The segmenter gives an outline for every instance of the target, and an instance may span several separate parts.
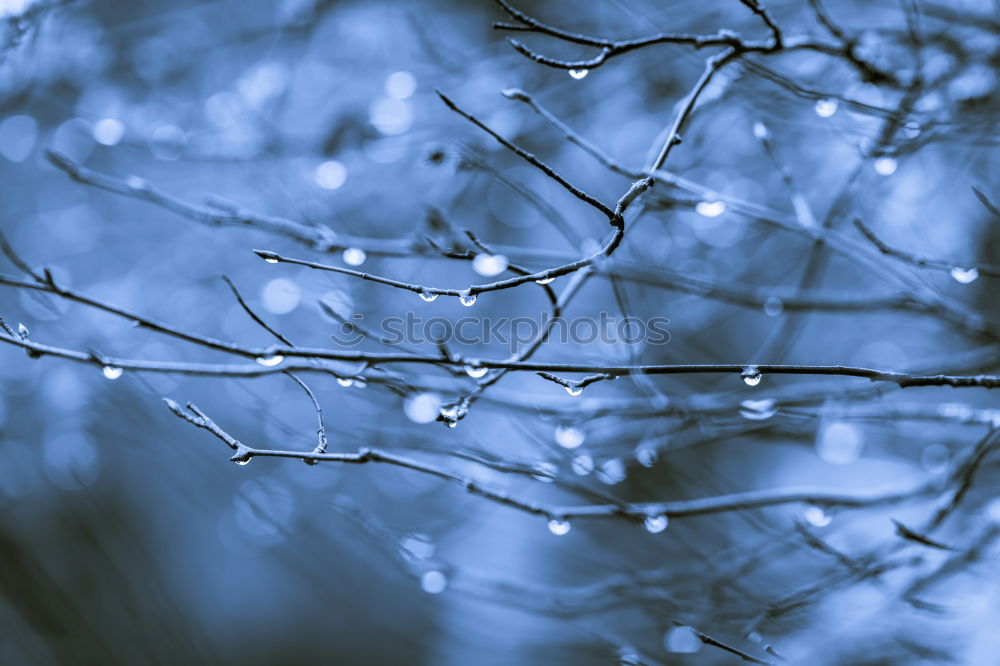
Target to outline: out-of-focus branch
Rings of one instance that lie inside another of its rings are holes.
[[[1000,206],[997,206],[981,188],[973,187],[973,191],[980,202],[988,211],[994,215],[1000,216]]]
[[[973,263],[962,264],[923,256],[894,248],[885,243],[874,231],[859,219],[855,218],[853,223],[865,237],[883,254],[919,267],[950,272],[956,280],[963,282],[971,281],[980,275],[992,277],[1000,277],[1000,267]]]
[[[45,152],[50,162],[76,181],[123,195],[150,202],[195,221],[214,226],[251,226],[282,234],[305,243],[318,250],[327,251],[337,248],[344,249],[353,246],[350,241],[339,236],[327,227],[307,225],[283,218],[256,213],[242,208],[229,212],[211,206],[199,206],[182,200],[161,190],[142,178],[131,176],[123,180],[95,171],[83,166],[68,156],[58,151],[50,149]],[[405,255],[405,248],[400,247],[396,251]]]

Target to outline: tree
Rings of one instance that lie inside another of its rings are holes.
[[[997,323],[985,285],[1000,274],[993,257],[997,33],[989,6],[719,2],[690,6],[548,3],[522,7],[500,0],[495,4],[293,3],[272,8],[192,5],[172,15],[107,3],[78,8],[40,2],[11,13],[0,150],[21,187],[0,241],[9,264],[3,310],[6,495],[49,498],[40,516],[17,515],[0,535],[18,555],[2,585],[29,638],[11,645],[11,660],[226,661],[497,663],[863,663],[984,662],[996,587],[984,574],[997,537],[1000,508],[990,494],[1000,416],[995,408]],[[116,611],[94,611],[78,581],[93,576],[109,585]],[[93,549],[78,557],[43,551],[46,540]],[[113,637],[136,614],[132,640]],[[75,572],[68,592],[51,571]],[[237,467],[216,465],[224,450]]]

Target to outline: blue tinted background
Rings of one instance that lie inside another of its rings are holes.
[[[129,372],[110,382],[93,366],[25,355],[6,344],[0,351],[0,660],[4,663],[221,663],[604,664],[637,653],[645,663],[728,664],[739,658],[675,632],[675,619],[758,656],[766,643],[801,663],[929,663],[945,654],[958,663],[988,663],[1000,592],[987,564],[970,565],[925,596],[948,611],[931,613],[902,599],[909,585],[939,568],[949,553],[899,541],[890,518],[918,523],[933,511],[934,496],[902,505],[820,514],[802,504],[678,519],[659,535],[625,520],[578,521],[564,538],[551,535],[544,521],[470,495],[454,484],[387,466],[308,466],[297,460],[259,459],[238,467],[220,442],[171,416],[159,398],[194,401],[235,436],[257,447],[308,450],[314,444],[314,410],[299,388],[285,377],[238,380]],[[517,55],[490,24],[505,17],[491,2],[39,2],[8,4],[0,71],[0,174],[4,195],[2,231],[20,255],[81,292],[199,333],[259,346],[274,341],[237,304],[219,275],[229,275],[259,314],[298,345],[327,346],[339,324],[318,303],[371,324],[386,316],[539,316],[547,305],[541,290],[523,288],[482,295],[471,311],[450,297],[423,304],[416,295],[341,275],[261,262],[252,247],[345,266],[340,254],[325,255],[263,230],[202,225],[154,205],[74,182],[45,159],[46,147],[116,178],[140,177],[186,202],[225,201],[363,238],[421,240],[464,228],[536,270],[572,258],[607,236],[608,222],[440,103],[436,88],[606,202],[617,199],[630,182],[591,159],[502,89],[523,88],[618,161],[641,167],[700,71],[707,52],[665,45],[622,56],[578,80]],[[566,316],[611,312],[671,319],[669,345],[548,344],[536,359],[596,364],[789,362],[986,373],[996,368],[995,339],[899,305],[900,288],[875,267],[833,253],[810,292],[796,294],[813,242],[766,220],[804,226],[845,205],[837,230],[864,245],[850,219],[858,216],[895,247],[968,265],[997,261],[996,218],[970,190],[996,191],[997,14],[991,2],[922,5],[918,57],[899,3],[830,2],[830,9],[872,61],[904,76],[917,62],[935,83],[917,94],[884,162],[870,152],[905,91],[864,82],[842,60],[800,51],[727,68],[706,92],[667,168],[718,195],[756,208],[698,209],[717,200],[662,183],[617,256],[625,280],[591,279]],[[596,383],[577,398],[528,372],[504,377],[454,430],[433,422],[435,398],[455,395],[455,383],[440,370],[399,366],[439,389],[396,393],[378,383],[343,388],[327,376],[310,380],[326,412],[331,452],[370,446],[421,457],[521,496],[565,504],[582,502],[563,482],[626,501],[672,500],[802,484],[852,492],[917,484],[934,476],[997,421],[995,396],[984,389],[891,389],[849,394],[868,382],[840,377],[767,376],[753,389],[731,375],[677,375]],[[208,362],[222,357],[51,295],[4,288],[0,314],[47,344],[129,358]],[[621,39],[665,30],[710,33],[724,26],[761,39],[767,32],[741,2],[525,2],[522,7],[560,26]],[[413,282],[461,287],[484,280],[466,262],[370,254],[361,269]],[[991,318],[997,302],[988,276],[968,284],[880,256],[937,297]],[[937,537],[964,548],[1000,514],[991,501],[989,461],[958,515]],[[803,2],[771,1],[771,8],[790,34],[826,34]],[[490,470],[453,453],[552,467],[560,483]],[[528,34],[522,39],[557,57],[590,57],[583,48]],[[902,542],[889,574],[851,575],[852,562],[878,562]],[[559,427],[581,430],[586,442],[573,452],[558,444]],[[506,358],[506,346],[472,346],[465,357]],[[755,122],[768,127],[778,165],[753,134]],[[825,552],[794,527],[801,522],[832,546]],[[779,412],[757,420],[770,406],[740,404],[755,399],[777,399]],[[813,297],[854,307],[810,307]]]

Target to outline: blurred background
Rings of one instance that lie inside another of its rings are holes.
[[[268,458],[234,466],[223,443],[171,415],[160,398],[194,402],[232,435],[254,447],[308,451],[315,445],[315,413],[304,392],[284,375],[242,380],[126,371],[121,375],[4,345],[0,352],[0,662],[7,664],[228,663],[585,664],[731,664],[742,657],[704,642],[698,631],[761,660],[810,664],[993,663],[1000,592],[995,572],[996,463],[986,456],[959,508],[934,532],[935,546],[902,537],[894,522],[918,526],[941,504],[940,492],[886,507],[840,508],[799,503],[675,519],[656,534],[628,520],[574,520],[568,534],[446,481],[386,465],[341,466]],[[440,102],[435,89],[605,203],[617,200],[632,182],[571,144],[559,129],[501,90],[522,89],[628,171],[647,164],[711,50],[660,44],[572,74],[523,58],[491,24],[511,18],[489,0],[206,2],[5,0],[0,5],[0,172],[5,196],[0,231],[30,267],[48,267],[59,284],[185,330],[257,347],[275,341],[242,310],[220,277],[228,274],[258,315],[297,345],[321,347],[356,313],[370,326],[384,316],[541,316],[549,302],[536,285],[482,294],[472,308],[340,275],[259,260],[253,247],[434,286],[462,287],[495,279],[495,265],[443,258],[440,248],[470,249],[466,229],[511,262],[539,271],[594,251],[608,238],[608,221]],[[998,370],[996,279],[972,267],[999,263],[997,138],[1000,13],[990,0],[814,3],[772,0],[767,4],[786,34],[843,46],[855,59],[809,49],[745,57],[722,71],[704,93],[662,178],[631,221],[624,245],[588,279],[565,311],[568,318],[610,313],[669,318],[669,345],[547,343],[534,359],[586,363],[803,363],[973,374]],[[854,493],[914,486],[946,475],[1000,419],[996,394],[981,388],[899,388],[845,377],[766,376],[752,388],[733,375],[632,376],[593,384],[577,397],[531,373],[511,373],[489,388],[453,430],[436,421],[439,407],[476,384],[434,365],[365,369],[349,387],[323,374],[307,377],[325,412],[330,452],[375,447],[424,460],[524,498],[561,504],[668,501],[800,485]],[[0,315],[41,343],[113,356],[169,362],[233,360],[51,294],[7,287],[0,291]],[[742,2],[524,1],[519,8],[555,26],[618,40],[666,31],[713,34],[723,27],[762,40],[768,30]],[[45,157],[47,148],[129,187],[144,182],[203,211],[246,209],[350,237],[326,252],[258,227],[205,224],[168,207],[74,181]],[[591,58],[595,50],[537,34],[509,33],[552,58]],[[955,264],[937,271],[879,252],[851,222],[857,218],[893,248]],[[465,358],[507,358],[510,349],[496,344],[452,347]],[[817,245],[809,231],[826,225],[837,237]],[[357,349],[387,352],[375,339]],[[434,356],[435,343],[408,346]]]

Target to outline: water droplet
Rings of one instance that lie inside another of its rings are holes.
[[[412,421],[419,424],[424,424],[433,422],[437,418],[442,399],[438,394],[427,392],[429,393],[421,393],[408,397],[404,403],[404,411],[406,416]]]
[[[957,420],[963,422],[971,422],[975,413],[971,406],[959,403],[944,403],[937,410],[943,417]]]
[[[665,634],[663,643],[667,651],[674,653],[695,653],[700,651],[703,644],[699,636],[691,627],[685,626],[675,626]]]
[[[951,269],[950,274],[952,278],[961,284],[968,284],[974,282],[979,276],[979,272],[977,268],[964,269],[957,267]]]
[[[508,268],[509,262],[506,256],[502,255],[479,254],[473,260],[472,264],[475,271],[479,274],[485,277],[490,277],[498,275]]]
[[[104,366],[102,369],[102,373],[104,377],[110,380],[115,380],[121,377],[123,373],[123,369],[119,367],[109,366]]]
[[[772,399],[764,399],[762,400],[745,400],[740,403],[741,408],[739,413],[744,418],[749,420],[758,421],[765,420],[773,416],[778,412],[774,406],[776,402]]]
[[[27,339],[29,336],[29,330],[23,323],[19,323],[17,330],[18,333],[22,339]]]
[[[696,212],[704,217],[713,218],[720,216],[726,211],[726,206],[724,202],[718,201],[702,201],[697,204],[695,208]]]
[[[457,422],[465,416],[468,412],[468,404],[464,402],[453,404],[447,404],[441,407],[438,412],[438,420],[442,420],[447,427],[452,428],[457,427]]]
[[[470,307],[474,305],[477,299],[477,295],[469,293],[471,292],[468,289],[460,292],[459,298],[460,302],[463,306]]]
[[[1000,522],[1000,498],[994,498],[986,503],[982,510],[983,515],[989,520],[996,523]]]
[[[342,163],[336,160],[332,160],[321,163],[316,169],[313,177],[317,185],[322,188],[328,190],[334,190],[343,186],[346,181],[348,174],[346,166]]]
[[[761,382],[762,374],[756,365],[751,365],[744,368],[741,373],[743,380],[747,385],[752,387],[756,386]]]
[[[945,446],[938,443],[934,443],[925,447],[921,453],[921,464],[925,470],[933,474],[943,472],[946,468],[951,455],[949,449]]]
[[[424,573],[421,577],[421,587],[427,594],[438,594],[442,592],[446,589],[448,582],[446,575],[439,571],[433,570]]]
[[[273,367],[278,365],[284,361],[284,357],[280,355],[274,355],[272,356],[262,357],[258,357],[256,360],[257,363],[265,367]]]
[[[640,654],[634,649],[634,648],[627,646],[618,649],[618,662],[619,666],[640,666],[644,663]]]
[[[573,426],[564,426],[560,425],[555,428],[555,440],[558,445],[566,449],[573,449],[577,448],[583,444],[585,440],[585,433],[579,429]]]
[[[560,536],[567,534],[570,530],[571,526],[568,520],[554,518],[548,521],[548,528],[551,533],[555,535]]]
[[[821,507],[813,505],[809,505],[802,512],[803,518],[811,525],[817,527],[823,527],[828,525],[832,522],[832,517],[824,511]]]
[[[911,121],[906,123],[900,131],[901,134],[907,139],[914,139],[918,137],[921,132],[921,128],[919,124],[913,121]]]
[[[824,98],[816,101],[814,108],[817,115],[823,118],[828,118],[834,115],[838,109],[839,103],[837,99],[828,98]]]
[[[576,475],[585,476],[593,472],[595,465],[593,458],[588,454],[583,454],[573,458],[571,465],[572,470]]]
[[[438,298],[438,294],[425,291],[420,291],[419,295],[422,300],[426,302],[433,302]]]
[[[564,387],[568,394],[575,397],[580,396],[583,392],[584,389],[581,387],[572,385]]]
[[[534,465],[534,472],[532,476],[534,479],[544,483],[553,483],[558,473],[558,468],[553,462],[544,461]]]
[[[147,181],[139,177],[135,176],[131,176],[127,178],[126,183],[129,188],[136,191],[144,191],[149,189],[149,185]]]
[[[354,380],[352,378],[344,377],[338,377],[336,380],[339,385],[343,387],[350,387],[354,384]]]
[[[344,263],[353,266],[359,266],[364,263],[367,257],[365,251],[359,248],[348,248],[343,251],[342,256]]]
[[[875,171],[880,175],[885,176],[889,176],[896,172],[898,164],[896,160],[891,157],[886,156],[876,159],[873,165]]]
[[[767,298],[763,307],[765,314],[772,317],[778,316],[782,314],[784,309],[783,301],[779,298],[773,296]]]
[[[758,139],[764,139],[768,137],[769,131],[766,125],[762,122],[759,121],[754,123],[753,128],[753,132],[754,136]]]
[[[572,78],[576,80],[580,80],[584,78],[588,75],[589,71],[588,69],[570,69],[569,74]]]
[[[464,370],[469,377],[476,379],[481,378],[488,373],[489,369],[485,367],[480,367],[478,363],[474,362],[465,366]]]
[[[125,127],[121,121],[113,118],[104,118],[95,123],[93,130],[93,136],[95,141],[100,144],[106,146],[113,146],[118,144],[124,135]]]
[[[613,458],[603,462],[597,471],[597,477],[599,481],[607,485],[615,485],[625,480],[627,476],[626,466],[621,458]]]
[[[858,459],[864,446],[864,440],[862,432],[854,424],[846,422],[833,422],[822,425],[819,430],[816,442],[817,453],[822,460],[835,465],[843,465],[851,463]]]
[[[424,560],[432,558],[436,550],[434,543],[427,536],[420,534],[413,534],[403,539],[400,545],[415,558]]]
[[[247,465],[252,458],[252,453],[246,447],[240,446],[230,460],[238,465],[243,466]]]
[[[642,446],[636,452],[636,460],[644,467],[649,468],[654,466],[658,460],[659,455],[656,449],[648,446]]]
[[[31,154],[34,148],[38,133],[38,123],[33,117],[25,115],[13,115],[0,122],[0,155],[10,161],[20,163],[27,159]],[[4,3],[4,17],[19,21],[8,13],[11,5]]]
[[[276,314],[288,314],[297,308],[301,302],[302,296],[302,290],[296,281],[283,277],[271,280],[264,285],[260,292],[260,299],[263,306],[267,311]]]
[[[154,129],[149,141],[149,147],[152,153],[159,159],[166,161],[175,161],[183,154],[188,142],[188,137],[184,130],[172,124],[163,124]]]
[[[266,263],[275,264],[279,263],[279,261],[276,257],[272,256],[268,256],[264,258],[264,259]]]
[[[546,277],[548,278],[544,278],[536,280],[536,284],[543,285],[545,285],[549,284],[554,281],[555,277]]]
[[[644,520],[644,527],[649,533],[656,534],[662,532],[667,528],[669,520],[665,514],[647,516]]]
[[[384,84],[384,89],[389,96],[395,99],[406,99],[412,96],[416,92],[417,86],[417,81],[413,74],[407,71],[398,71],[389,75]]]

